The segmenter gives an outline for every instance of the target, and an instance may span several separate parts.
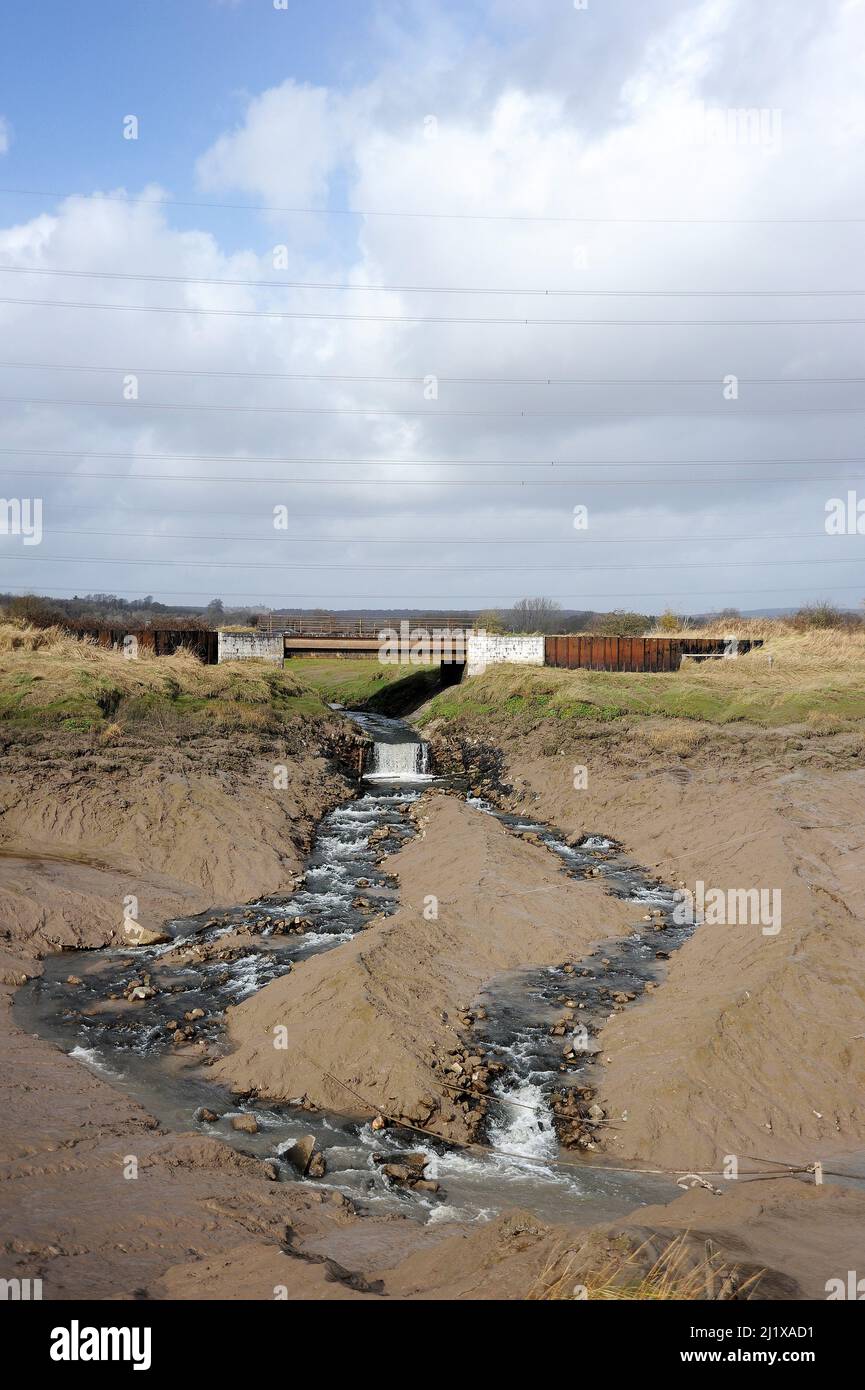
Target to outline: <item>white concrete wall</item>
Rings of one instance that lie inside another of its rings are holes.
[[[519,664],[543,665],[545,658],[545,640],[543,636],[527,636],[507,634],[473,633],[467,639],[466,676],[480,675],[489,665],[506,663]]]
[[[247,632],[218,631],[218,662],[257,659],[282,664],[284,652],[282,632],[271,636],[263,632],[252,630]]]

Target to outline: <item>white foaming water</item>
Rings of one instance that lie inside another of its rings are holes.
[[[649,904],[673,904],[673,891],[661,885],[643,887],[635,886],[628,895],[627,901]]]
[[[412,782],[429,781],[432,777],[428,770],[429,762],[429,747],[425,742],[383,743],[375,742],[373,752],[373,765],[371,771],[365,774],[365,780],[374,781]]]
[[[114,1077],[122,1075],[104,1061],[99,1052],[95,1049],[77,1045],[69,1053],[70,1058],[80,1061],[91,1067],[102,1074]]]
[[[489,1131],[491,1143],[497,1152],[534,1159],[553,1159],[557,1151],[557,1141],[551,1112],[542,1088],[539,1084],[526,1078],[516,1086],[497,1096],[510,1112],[500,1121],[491,1123]]]

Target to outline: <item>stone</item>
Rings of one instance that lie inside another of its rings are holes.
[[[125,929],[124,934],[128,936],[131,944],[137,946],[149,946],[169,942],[172,938],[168,933],[163,931],[144,927],[138,923],[130,930]]]
[[[387,1163],[382,1165],[380,1170],[385,1177],[389,1181],[397,1185],[410,1185],[419,1179],[415,1170],[405,1165],[398,1163]]]
[[[427,1156],[420,1152],[408,1152],[395,1155],[387,1155],[379,1153],[373,1154],[373,1162],[378,1166],[387,1165],[393,1160],[401,1165],[422,1173],[428,1162]]]
[[[285,1153],[286,1158],[301,1175],[306,1173],[315,1150],[316,1142],[314,1135],[303,1135]]]
[[[387,1122],[383,1116],[378,1113],[373,1119],[371,1123],[371,1128],[374,1132],[378,1132],[386,1128]]]
[[[307,1176],[313,1179],[320,1179],[324,1177],[327,1170],[325,1156],[321,1151],[316,1150],[311,1157],[307,1170]]]
[[[280,1175],[279,1165],[277,1160],[271,1158],[264,1161],[262,1166],[266,1178],[271,1181],[279,1181]]]
[[[66,984],[73,986],[81,986],[83,982],[79,976],[71,975],[67,977]]]
[[[234,1130],[245,1133],[254,1134],[258,1132],[259,1126],[254,1116],[250,1114],[245,1113],[240,1115],[236,1115],[231,1118],[231,1125]]]
[[[194,1119],[199,1122],[211,1124],[216,1122],[219,1117],[217,1113],[206,1107],[199,1107],[194,1114]]]

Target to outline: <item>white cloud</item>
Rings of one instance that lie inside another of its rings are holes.
[[[549,592],[572,606],[702,607],[717,604],[783,604],[827,592],[855,604],[855,569],[818,563],[838,552],[830,540],[760,547],[717,537],[822,530],[824,500],[838,485],[751,486],[748,467],[705,469],[724,485],[690,486],[697,470],[660,466],[635,472],[676,481],[633,489],[619,484],[631,470],[613,467],[606,487],[582,487],[572,469],[478,467],[476,477],[536,479],[535,488],[462,488],[468,470],[311,465],[305,459],[589,460],[584,477],[599,477],[598,461],[856,457],[857,415],[658,415],[661,410],[722,409],[721,377],[855,375],[860,328],[803,326],[676,329],[322,321],[0,306],[7,360],[107,365],[108,374],[4,371],[2,394],[118,400],[123,373],[144,366],[201,371],[533,378],[705,378],[718,385],[546,388],[441,384],[438,403],[424,401],[419,383],[289,381],[142,375],[141,402],[424,410],[420,417],[3,406],[12,446],[83,451],[79,460],[32,458],[32,469],[299,476],[296,486],[202,484],[46,481],[46,527],[260,534],[262,544],[168,545],[84,535],[45,540],[44,554],[187,555],[192,559],[391,563],[397,569],[349,574],[34,564],[34,584],[176,593],[188,591],[264,593],[275,602],[396,603],[507,602],[526,592]],[[515,221],[386,217],[251,220],[246,248],[228,252],[210,232],[174,230],[170,207],[78,198],[23,226],[0,229],[0,262],[202,278],[273,279],[272,244],[289,246],[287,279],[401,285],[646,289],[853,288],[859,227],[740,225],[735,218],[849,216],[862,210],[865,174],[855,157],[865,106],[852,55],[861,48],[862,8],[839,4],[818,28],[794,27],[779,61],[768,44],[753,52],[763,22],[753,7],[713,0],[686,8],[600,64],[576,59],[570,91],[560,79],[565,23],[551,38],[546,79],[537,49],[525,50],[523,74],[491,49],[439,52],[421,43],[398,53],[391,41],[378,76],[361,88],[333,90],[287,82],[252,99],[240,124],[201,155],[197,180],[210,197],[275,205],[511,215]],[[603,299],[288,290],[0,275],[4,295],[103,302],[436,317],[715,319],[854,317],[861,302],[812,299]],[[749,53],[751,104],[783,112],[782,146],[702,145],[679,137],[697,109],[722,105],[725,78],[742,106],[739,54]],[[742,388],[740,409],[861,401],[855,387]],[[338,537],[339,545],[271,544],[267,517],[283,501],[297,512],[296,535]],[[570,519],[575,503],[589,502],[591,545],[577,551]],[[236,456],[238,464],[153,462],[146,453]],[[712,537],[685,550],[650,543],[651,536]],[[816,562],[797,571],[749,563],[807,555]],[[530,222],[537,211],[624,222]],[[643,572],[580,571],[584,565],[645,564]],[[567,418],[560,412],[610,409],[634,415]],[[99,461],[95,453],[133,449],[138,460]],[[651,222],[668,217],[732,219],[699,225]],[[513,543],[460,545],[458,540],[499,536]],[[374,477],[392,480],[389,489],[360,483]],[[697,560],[678,572],[657,565]],[[434,575],[422,563],[454,567]]]
[[[230,134],[222,135],[197,163],[197,178],[204,190],[232,188],[257,195],[265,203],[315,206],[326,203],[329,178],[340,165],[351,165],[353,154],[367,128],[369,97],[362,90],[345,95],[305,84],[289,81],[250,100],[241,125]]]

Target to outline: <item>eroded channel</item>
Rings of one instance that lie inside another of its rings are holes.
[[[372,915],[396,911],[399,889],[387,871],[386,857],[416,833],[408,811],[432,781],[426,746],[402,721],[360,713],[350,716],[375,740],[371,760],[357,796],[324,816],[302,874],[289,892],[167,923],[168,941],[151,946],[56,954],[44,960],[44,974],[18,991],[15,1008],[22,1026],[47,1038],[141,1102],[165,1127],[184,1132],[196,1128],[270,1162],[274,1174],[289,1181],[296,1173],[283,1156],[302,1134],[313,1134],[325,1158],[326,1174],[320,1181],[367,1207],[393,1209],[422,1220],[481,1219],[506,1206],[523,1206],[550,1220],[607,1220],[645,1202],[670,1199],[677,1191],[672,1181],[619,1170],[593,1153],[592,1120],[579,1122],[582,1141],[563,1164],[552,1106],[592,1072],[597,1033],[610,1012],[634,1002],[663,972],[663,961],[686,937],[687,929],[672,924],[672,891],[651,879],[604,836],[590,836],[574,847],[547,826],[506,813],[477,798],[466,799],[480,813],[493,815],[512,832],[540,841],[561,858],[563,871],[574,877],[601,876],[610,892],[634,904],[634,932],[599,944],[588,958],[541,970],[517,971],[488,982],[472,1029],[474,1045],[506,1067],[495,1085],[487,1126],[489,1152],[461,1151],[404,1130],[374,1133],[370,1126],[298,1105],[269,1105],[253,1097],[238,1097],[209,1080],[206,1062],[224,1047],[223,1011],[314,954],[332,949],[362,928]],[[437,1195],[390,1186],[373,1155],[422,1150],[428,1158],[427,1175],[442,1187]],[[255,1118],[257,1133],[240,1133],[231,1122],[245,1113]],[[573,1121],[561,1115],[558,1128],[574,1138]]]

